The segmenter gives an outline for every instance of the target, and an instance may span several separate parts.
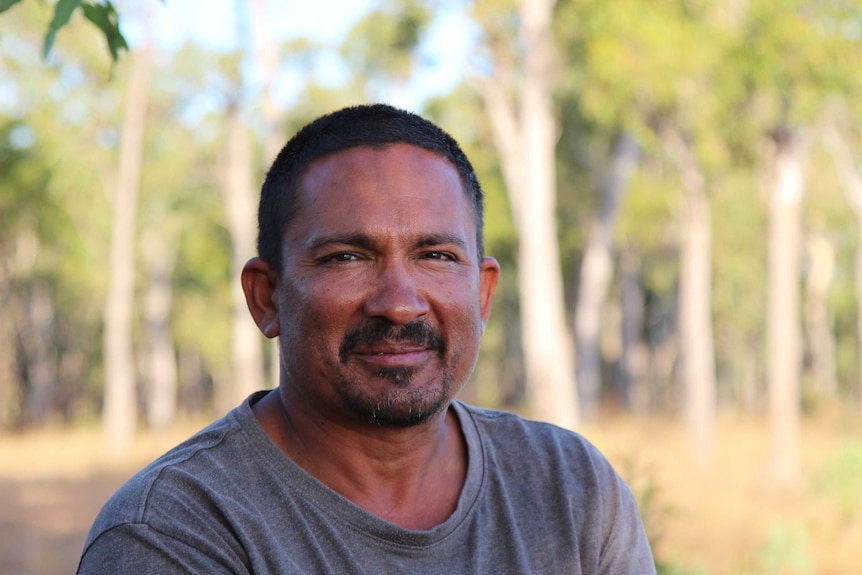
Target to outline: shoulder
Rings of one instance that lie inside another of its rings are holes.
[[[603,565],[602,573],[654,573],[654,566],[635,500],[631,491],[609,461],[596,447],[580,434],[551,424],[527,419],[511,413],[457,404],[463,419],[475,426],[476,441],[481,447],[487,483],[493,501],[509,500],[512,507],[522,509],[531,522],[552,526],[555,533],[569,533],[580,549],[584,564]]]
[[[510,488],[525,491],[539,489],[572,499],[595,503],[615,501],[622,495],[629,496],[627,487],[606,457],[593,444],[580,434],[548,423],[528,419],[508,412],[485,409],[459,404],[464,419],[475,427],[475,441],[480,447],[485,464],[491,476],[508,483]]]
[[[585,459],[606,462],[605,458],[591,442],[578,433],[549,423],[528,419],[510,412],[482,408],[465,404],[459,402],[455,407],[473,423],[482,442],[490,448],[517,452],[528,455],[564,458],[568,460],[572,458],[581,461]]]
[[[241,406],[161,456],[132,476],[108,501],[102,509],[93,525],[87,540],[88,544],[100,534],[121,525],[142,524],[158,524],[163,519],[173,524],[177,521],[177,510],[194,504],[195,500],[205,499],[211,487],[220,483],[231,466],[223,465],[226,461],[235,459],[242,453],[243,417],[237,413],[245,406]]]

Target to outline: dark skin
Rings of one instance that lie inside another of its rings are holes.
[[[380,151],[359,146],[321,159],[312,164],[302,180],[300,208],[284,235],[283,269],[279,274],[258,257],[247,262],[241,280],[251,314],[266,337],[279,337],[282,359],[279,387],[252,406],[264,429],[284,453],[314,477],[366,510],[406,529],[428,529],[443,522],[454,510],[466,476],[467,452],[460,424],[449,406],[472,372],[500,269],[493,258],[478,258],[474,215],[455,168],[444,158],[411,145],[397,144]],[[347,337],[372,325],[386,325],[388,332],[377,338]],[[407,326],[417,326],[434,338],[405,336]]]

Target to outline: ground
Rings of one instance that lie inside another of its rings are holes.
[[[203,423],[188,423],[180,426],[168,433],[140,435],[131,448],[118,457],[109,451],[101,433],[95,428],[69,430],[51,429],[32,433],[0,435],[0,573],[7,575],[50,575],[74,572],[89,528],[100,508],[115,490],[136,470],[200,427]]]
[[[608,416],[581,431],[608,455],[636,494],[664,573],[678,575],[856,575],[862,562],[862,424],[855,415],[835,411],[803,422],[800,475],[794,483],[778,484],[769,476],[769,429],[761,419],[723,414],[718,421],[712,463],[697,464],[682,423],[670,419]],[[140,435],[132,448],[119,457],[109,453],[99,429],[49,430],[21,435],[0,435],[0,573],[7,575],[37,575],[74,572],[86,534],[101,505],[121,483],[144,464],[203,425],[203,421],[184,424],[169,433]]]

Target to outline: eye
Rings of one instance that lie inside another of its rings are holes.
[[[342,263],[356,261],[360,258],[356,254],[348,252],[340,252],[327,256],[323,259],[324,263]]]
[[[453,255],[449,253],[440,251],[431,251],[425,253],[424,257],[427,259],[437,260],[444,261],[456,261]]]

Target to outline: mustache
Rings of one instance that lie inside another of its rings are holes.
[[[446,344],[443,336],[426,322],[421,319],[402,326],[398,326],[385,320],[375,320],[364,324],[347,333],[339,348],[339,358],[342,363],[346,362],[349,355],[359,347],[369,347],[384,343],[395,344],[407,344],[425,347],[436,351],[442,356],[446,351]]]

